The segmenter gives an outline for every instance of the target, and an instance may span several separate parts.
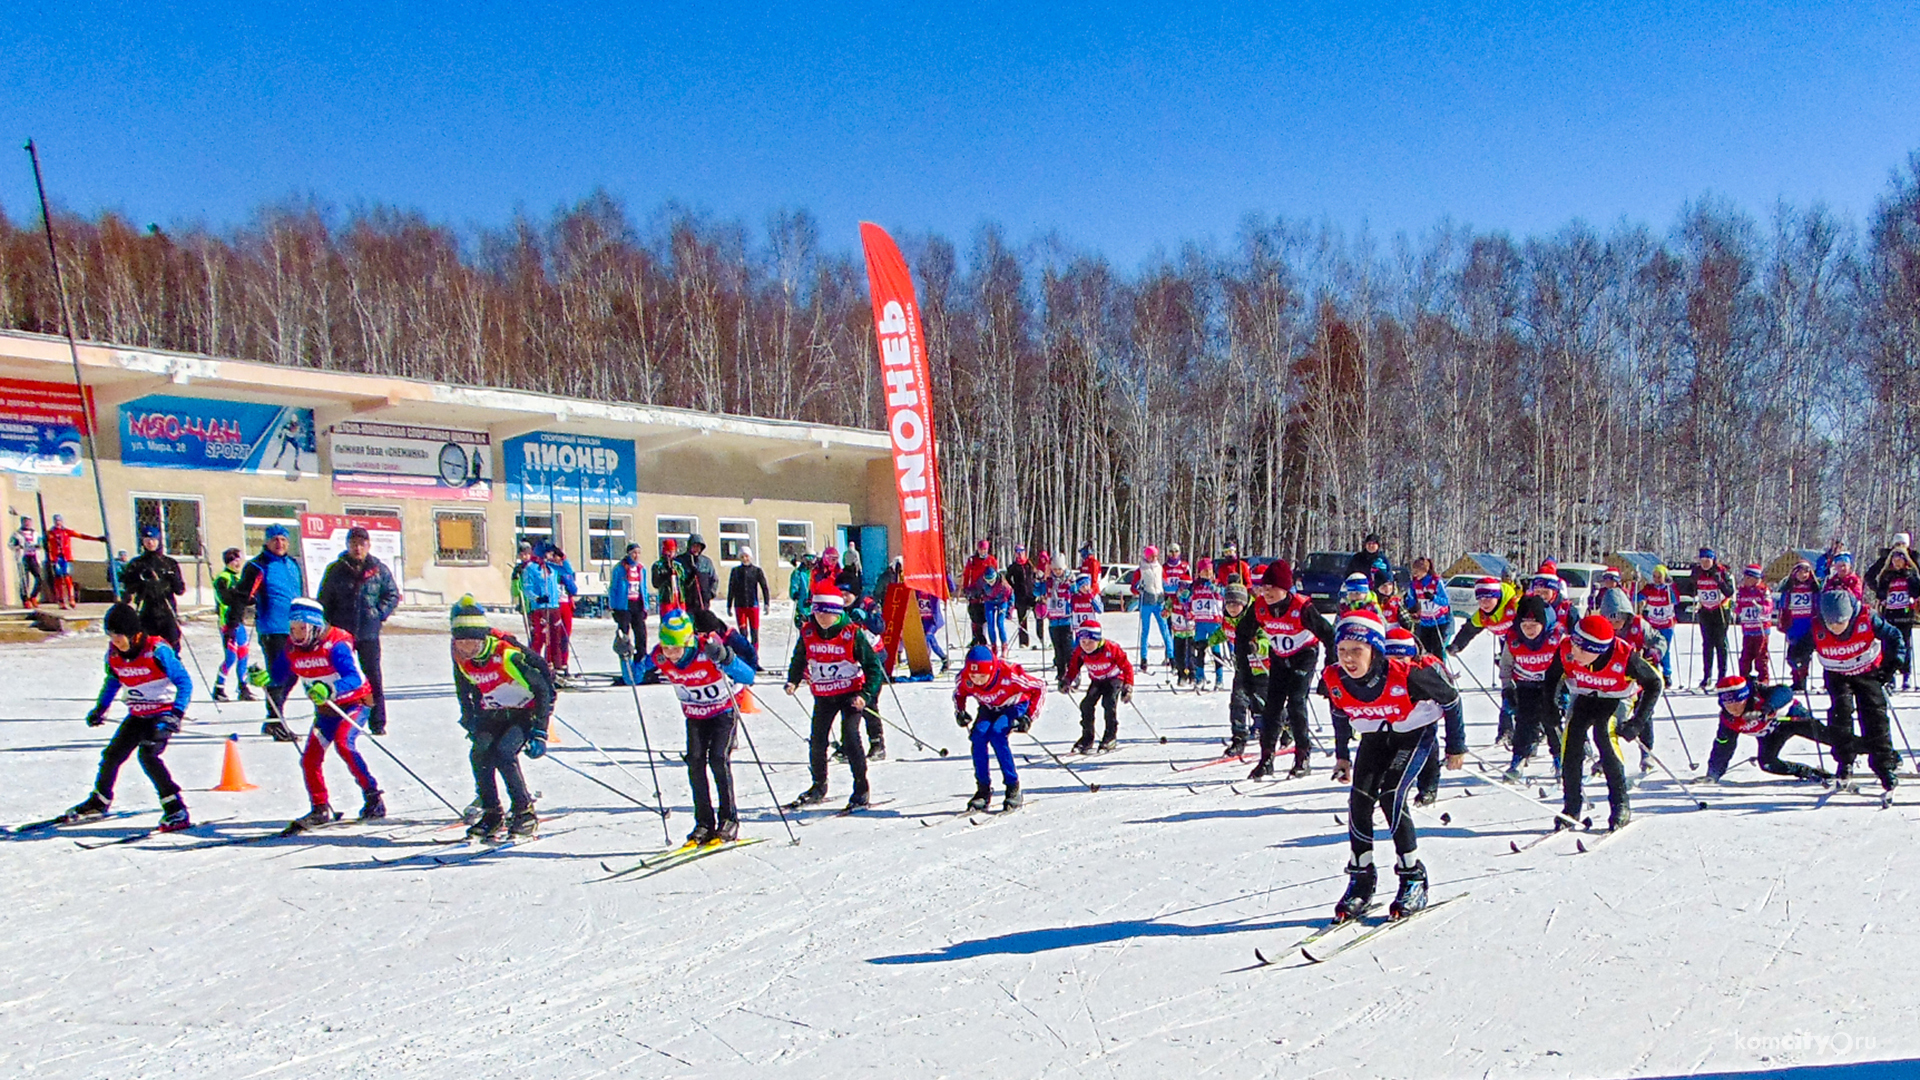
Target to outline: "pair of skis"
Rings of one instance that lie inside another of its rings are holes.
[[[733,840],[697,844],[687,843],[647,855],[631,866],[620,868],[605,860],[599,863],[608,876],[596,880],[607,881],[619,879],[640,880],[718,854],[762,842],[764,838],[749,837]]]
[[[1460,893],[1428,904],[1420,910],[1398,918],[1369,919],[1365,914],[1327,924],[1313,931],[1291,947],[1310,963],[1323,963],[1341,954],[1371,942],[1383,935],[1411,924],[1431,913],[1466,897],[1470,893]],[[1256,947],[1255,956],[1259,966],[1274,966],[1279,959],[1270,959]]]

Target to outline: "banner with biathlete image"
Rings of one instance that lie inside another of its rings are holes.
[[[426,498],[487,502],[492,494],[491,438],[488,432],[395,423],[351,421],[334,424],[328,431],[334,494],[386,498]]]
[[[319,466],[312,409],[249,402],[154,395],[121,404],[119,411],[120,457],[123,464],[144,467],[264,473],[293,476],[319,476]]]

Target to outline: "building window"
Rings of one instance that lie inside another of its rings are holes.
[[[687,543],[691,535],[699,530],[698,518],[663,516],[658,516],[656,520],[657,551],[668,538],[677,541],[678,550],[684,553],[687,549]]]
[[[630,519],[624,516],[604,517],[589,516],[586,523],[589,541],[588,561],[606,564],[618,561],[624,558],[630,527]]]
[[[515,541],[516,551],[520,543],[538,544],[542,540],[557,544],[560,540],[556,531],[559,521],[554,515],[532,514],[516,515],[516,530]]]
[[[300,560],[302,533],[299,518],[306,510],[307,504],[303,501],[275,501],[245,500],[242,505],[245,548],[249,552],[261,550],[264,546],[266,528],[276,524],[285,526],[289,534],[289,555]]]
[[[790,565],[797,565],[801,557],[812,551],[813,527],[812,522],[780,521],[778,525],[779,547],[779,559]]]
[[[756,545],[757,523],[750,519],[723,519],[718,522],[719,537],[719,561],[727,563],[739,563],[741,548],[751,549]]]
[[[483,511],[435,509],[434,514],[434,526],[436,542],[435,564],[443,566],[467,566],[486,565],[488,561],[486,515]]]
[[[180,496],[135,496],[134,501],[135,539],[131,554],[137,555],[141,549],[138,542],[139,535],[150,526],[160,528],[163,551],[172,556],[199,559],[203,551],[203,541],[200,500],[194,497]]]

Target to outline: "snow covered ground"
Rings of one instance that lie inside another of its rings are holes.
[[[1638,791],[1634,829],[1582,856],[1565,836],[1512,856],[1508,844],[1544,827],[1549,811],[1455,773],[1421,829],[1436,898],[1469,891],[1470,898],[1326,964],[1307,966],[1287,947],[1325,917],[1343,887],[1345,798],[1318,757],[1311,781],[1233,787],[1248,765],[1173,772],[1217,755],[1227,697],[1142,688],[1136,700],[1168,746],[1123,708],[1121,750],[1074,765],[1102,788],[1092,794],[1020,739],[1029,806],[1004,822],[947,816],[973,789],[964,741],[941,683],[898,689],[915,727],[946,759],[893,734],[872,783],[887,804],[859,817],[812,816],[791,847],[744,745],[735,765],[746,832],[769,841],[648,878],[600,882],[602,867],[664,846],[660,822],[549,762],[527,764],[552,823],[542,841],[462,865],[377,864],[423,834],[357,827],[259,845],[195,851],[183,836],[90,851],[73,843],[150,825],[151,788],[130,761],[116,806],[142,815],[0,844],[0,1074],[50,1077],[1207,1076],[1341,1077],[1648,1076],[1920,1057],[1913,863],[1917,787],[1892,809],[1736,768],[1701,813],[1656,773]],[[5,647],[10,692],[0,699],[0,821],[17,823],[53,814],[85,795],[106,732],[79,722],[97,688],[102,638]],[[260,706],[200,704],[167,756],[207,834],[236,835],[278,825],[305,809],[293,751],[259,737]],[[387,640],[393,750],[456,803],[471,796],[442,637],[396,633]],[[560,714],[645,776],[632,697],[617,688],[563,695]],[[691,826],[678,716],[667,689],[641,689],[676,838]],[[751,720],[782,800],[806,786],[803,745],[772,713]],[[440,821],[447,811],[376,750],[367,754],[396,820]],[[253,793],[212,794],[227,733],[239,731]],[[1673,700],[1697,762],[1713,736],[1711,698]],[[633,783],[564,731],[553,755],[621,788]],[[1035,732],[1064,753],[1078,714],[1054,694]],[[609,626],[582,623],[581,644],[593,667],[610,669]],[[1469,693],[1470,734],[1477,747],[1492,740],[1492,704]],[[1677,770],[1688,763],[1663,708],[1658,749]],[[328,767],[337,806],[358,806],[338,760]],[[213,633],[197,626],[189,637],[202,664],[219,656]],[[775,691],[768,702],[797,727],[801,710]],[[1132,617],[1108,616],[1109,633],[1131,641]],[[1484,639],[1469,654],[1484,679],[1491,661]],[[844,766],[834,765],[835,802],[850,790]],[[1256,946],[1279,964],[1255,968]]]

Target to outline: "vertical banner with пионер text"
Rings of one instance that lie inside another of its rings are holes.
[[[903,582],[913,589],[945,600],[947,596],[945,553],[928,357],[909,269],[895,243],[881,227],[864,221],[860,226],[874,313],[876,337],[887,405],[887,428],[891,443],[904,535],[902,539]]]

